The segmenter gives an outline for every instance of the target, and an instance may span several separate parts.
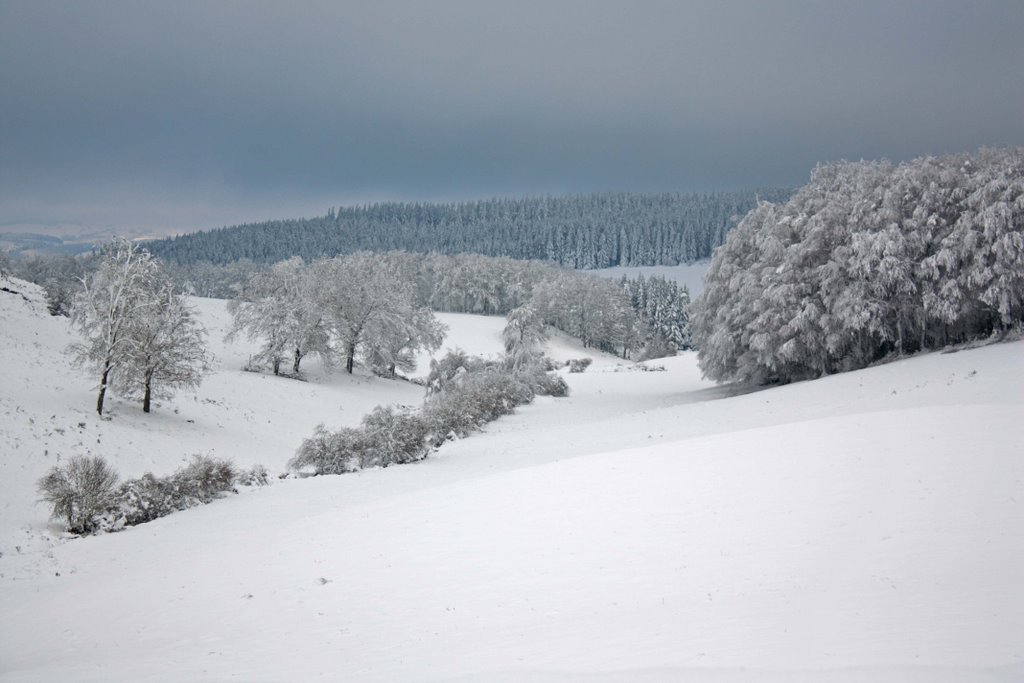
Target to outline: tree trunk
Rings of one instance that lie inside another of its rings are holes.
[[[272,365],[273,369],[273,374],[277,377],[280,373],[280,368],[281,362],[280,358],[275,358]]]
[[[96,408],[99,415],[102,416],[110,369],[109,361],[105,366],[102,375],[97,401]]]
[[[301,360],[303,356],[300,347],[297,346],[295,350],[294,355],[293,371],[296,375],[299,373]]]
[[[143,410],[146,414],[151,412],[151,397],[152,393],[151,390],[152,378],[151,374],[147,373],[145,381],[145,385],[143,403]]]
[[[349,347],[347,355],[346,364],[346,370],[349,374],[353,374],[354,362],[354,347]]]

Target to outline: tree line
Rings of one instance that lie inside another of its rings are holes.
[[[613,281],[539,262],[465,254],[455,255],[360,252],[306,263],[295,257],[249,273],[228,308],[236,318],[232,334],[244,333],[262,342],[253,362],[279,374],[288,361],[298,374],[302,358],[314,354],[330,364],[334,349],[341,349],[348,372],[358,358],[377,374],[392,377],[397,370],[410,371],[415,355],[420,349],[434,350],[440,346],[444,332],[431,311],[507,315],[527,309],[540,322],[581,340],[583,345],[629,358],[670,355],[690,347],[687,315],[688,291],[660,277]]]
[[[609,193],[563,197],[524,197],[449,203],[410,203],[394,202],[330,209],[325,215],[312,218],[267,221],[192,233],[148,243],[150,251],[169,263],[190,265],[205,261],[222,264],[248,259],[258,263],[273,263],[297,255],[308,261],[358,251],[382,252],[400,250],[422,253],[469,253],[546,261],[580,269],[642,265],[671,265],[708,258],[735,223],[761,199],[782,202],[790,191],[769,188],[755,191],[684,194]]]
[[[764,383],[793,381],[863,367],[886,356],[936,348],[1018,328],[1024,323],[1024,149],[984,149],[977,153],[921,158],[899,164],[866,161],[829,163],[816,167],[809,182],[783,204],[761,203],[740,222],[715,254],[693,314],[693,332],[703,373],[716,380]]]
[[[269,269],[251,274],[242,287],[239,296],[229,302],[228,309],[234,317],[229,339],[243,334],[262,343],[252,362],[257,366],[269,367],[275,375],[281,374],[282,365],[290,360],[292,374],[300,373],[302,359],[317,355],[329,368],[337,358],[342,361],[347,372],[352,373],[358,356],[379,375],[394,376],[397,369],[413,370],[416,352],[422,349],[434,351],[442,344],[446,328],[436,320],[430,308],[417,304],[411,279],[389,263],[366,251],[307,263],[296,257],[280,262]]]

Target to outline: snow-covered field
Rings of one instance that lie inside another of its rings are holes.
[[[689,264],[681,264],[673,266],[622,266],[586,271],[603,277],[618,279],[625,275],[633,279],[641,274],[645,277],[656,275],[687,287],[693,300],[702,293],[704,286],[704,277],[710,265],[709,259]]]
[[[102,453],[126,476],[173,471],[193,451],[264,464],[277,473],[315,424],[352,425],[377,402],[419,403],[422,389],[411,383],[312,371],[307,383],[241,372],[248,346],[220,342],[227,321],[222,302],[199,301],[220,366],[195,395],[180,395],[146,417],[136,405],[114,401],[110,421],[94,416],[92,379],[69,368],[60,353],[70,339],[65,320],[49,318],[31,285],[4,283],[28,297],[0,291],[0,495],[0,680],[109,680],[849,681],[1024,681],[1024,458],[1020,457],[1024,394],[1024,342],[916,357],[854,373],[769,390],[742,392],[701,381],[692,354],[658,362],[665,372],[643,372],[601,356],[586,374],[566,375],[574,394],[566,399],[544,398],[420,463],[338,477],[283,481],[115,534],[63,541],[34,494],[35,480],[62,455]],[[497,353],[503,320],[447,315],[452,344],[474,353]],[[560,337],[551,343],[558,357],[592,355]]]

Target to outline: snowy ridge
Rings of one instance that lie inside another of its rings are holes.
[[[200,301],[222,367],[194,396],[182,396],[145,420],[136,406],[115,403],[113,421],[92,420],[89,380],[72,374],[54,356],[65,343],[60,321],[3,303],[3,371],[4,579],[0,580],[0,678],[7,680],[187,680],[704,681],[1016,681],[1024,677],[1024,533],[1024,464],[1017,452],[1024,405],[1024,342],[1007,343],[951,354],[924,355],[861,371],[774,389],[741,392],[702,381],[692,354],[656,362],[665,372],[612,372],[619,360],[600,357],[586,374],[565,375],[574,393],[567,399],[540,399],[478,435],[448,445],[422,463],[335,477],[279,481],[270,487],[184,512],[117,534],[58,543],[43,524],[43,506],[22,510],[38,472],[51,464],[38,449],[104,448],[120,468],[175,467],[191,445],[278,468],[317,417],[357,421],[356,407],[376,401],[418,402],[415,384],[333,376],[301,383],[238,372],[246,349],[219,345],[217,327],[226,324],[221,301]],[[455,345],[485,351],[502,320],[479,321],[465,340],[450,317]],[[33,564],[14,562],[8,546],[27,527],[40,539]],[[26,425],[49,410],[64,422],[82,418],[83,431]],[[571,358],[591,354],[560,338],[553,343]],[[37,348],[41,365],[21,361]]]

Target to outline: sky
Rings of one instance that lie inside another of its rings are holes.
[[[1019,0],[745,1],[485,1],[145,2],[0,0],[0,226],[56,232],[68,225],[115,231],[180,232],[269,218],[324,214],[328,207],[384,200],[452,200],[498,196],[606,191],[701,191],[804,184],[815,163],[838,159],[892,159],[1024,144],[1024,3]]]

